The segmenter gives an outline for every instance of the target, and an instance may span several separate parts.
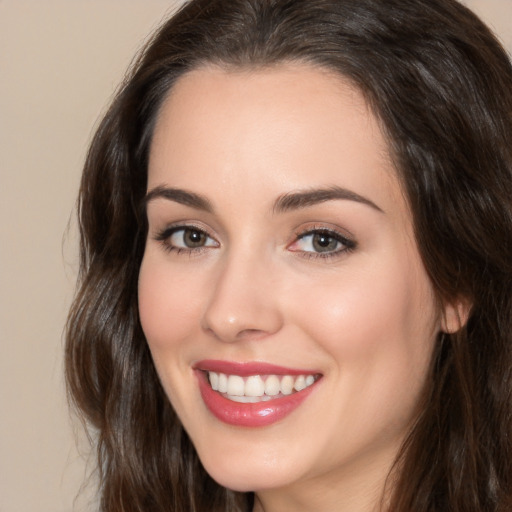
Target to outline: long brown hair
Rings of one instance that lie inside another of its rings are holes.
[[[66,338],[66,374],[70,398],[83,418],[95,428],[101,487],[102,512],[238,512],[251,509],[251,495],[235,493],[216,484],[204,471],[191,444],[159,383],[137,315],[137,280],[148,227],[141,202],[146,190],[148,154],[156,113],[174,82],[186,72],[208,62],[229,68],[266,66],[288,61],[308,62],[335,71],[361,89],[389,140],[390,152],[411,208],[419,251],[440,301],[463,300],[472,305],[469,320],[458,333],[440,335],[417,419],[395,463],[389,509],[395,512],[495,512],[512,510],[512,69],[509,57],[486,26],[469,10],[453,0],[192,0],[159,29],[133,66],[94,137],[86,160],[79,196],[79,221],[81,232],[81,262],[78,291],[68,318]]]

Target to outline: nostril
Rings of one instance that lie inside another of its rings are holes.
[[[217,329],[210,327],[206,327],[205,331],[216,338],[222,341],[232,341],[253,340],[257,340],[266,337],[269,333],[263,330],[250,328],[242,329],[238,331],[234,330],[230,333],[225,330]]]
[[[256,329],[245,329],[241,331],[237,334],[238,339],[258,339],[263,338],[268,335],[268,333],[262,330]]]

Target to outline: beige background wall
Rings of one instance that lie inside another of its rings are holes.
[[[72,212],[84,153],[98,116],[105,107],[131,58],[145,37],[180,0],[0,0],[0,512],[68,512],[72,510],[95,510],[86,493],[73,504],[85,471],[85,459],[78,456],[63,392],[62,361],[62,331],[66,313],[72,294],[76,268],[76,255],[73,225],[65,243],[63,239]],[[468,4],[473,7],[498,31],[508,48],[512,50],[512,0],[468,0]]]

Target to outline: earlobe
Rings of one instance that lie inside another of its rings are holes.
[[[443,308],[441,323],[441,331],[447,334],[452,334],[460,330],[468,321],[471,309],[471,303],[467,300],[459,299],[453,302],[446,303]]]

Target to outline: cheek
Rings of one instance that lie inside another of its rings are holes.
[[[191,333],[192,327],[198,324],[198,301],[200,285],[186,274],[177,272],[170,272],[165,263],[150,255],[144,257],[140,270],[138,288],[139,312],[142,327],[149,345],[154,355],[159,350],[171,349],[175,345],[186,339]]]
[[[186,272],[172,272],[164,260],[150,254],[144,256],[139,275],[138,292],[140,321],[160,380],[174,409],[186,425],[194,420],[190,415],[191,396],[195,396],[191,389],[190,368],[189,363],[195,346],[193,342],[197,337],[200,305],[197,301],[201,284],[191,278]]]
[[[417,273],[394,272],[382,274],[368,272],[328,283],[323,283],[309,293],[307,307],[297,301],[294,306],[296,320],[327,357],[329,364],[327,373],[334,400],[325,405],[326,431],[340,433],[330,440],[324,456],[335,465],[336,454],[344,451],[346,446],[362,446],[366,443],[378,443],[401,436],[412,418],[429,369],[436,329],[436,309],[427,278],[417,279]]]
[[[385,367],[408,370],[413,365],[425,365],[429,360],[437,324],[435,303],[428,278],[419,270],[414,268],[407,269],[407,263],[403,266],[387,265],[387,272],[377,269],[336,276],[309,289],[307,305],[296,301],[294,305],[295,316],[309,335],[329,353],[335,364],[343,367],[349,361],[367,369],[374,363],[375,375],[379,375]]]

